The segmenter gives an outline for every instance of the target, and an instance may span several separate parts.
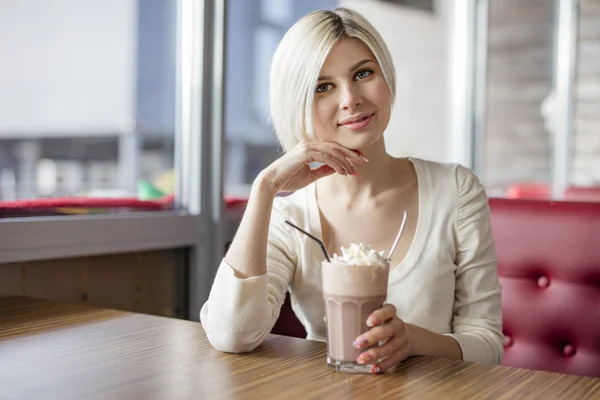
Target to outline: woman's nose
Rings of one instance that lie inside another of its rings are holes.
[[[350,110],[355,108],[363,103],[362,97],[358,89],[353,85],[349,85],[340,91],[341,96],[340,99],[340,108],[346,110],[350,109]]]

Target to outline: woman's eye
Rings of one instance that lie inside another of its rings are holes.
[[[326,83],[328,84],[323,84],[319,85],[316,89],[316,92],[321,93],[326,92],[332,89],[332,84]]]
[[[370,70],[361,70],[356,73],[356,79],[361,80],[366,78],[372,74],[374,72]]]

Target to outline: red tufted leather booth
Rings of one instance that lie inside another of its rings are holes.
[[[503,287],[502,304],[506,339],[504,365],[600,377],[600,203],[535,201],[530,200],[490,199],[493,232],[496,243],[499,275]]]
[[[600,203],[560,202],[491,198],[490,202],[493,234],[496,242],[499,275],[503,290],[502,305],[506,340],[503,365],[600,377]],[[306,332],[292,311],[288,297],[272,333],[305,338]]]

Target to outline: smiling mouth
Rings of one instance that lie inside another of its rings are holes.
[[[366,115],[363,117],[349,121],[338,124],[340,126],[350,125],[354,124],[358,124],[374,116],[375,113],[371,113],[371,114]]]

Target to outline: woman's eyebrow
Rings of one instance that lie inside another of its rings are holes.
[[[349,68],[349,71],[352,72],[361,66],[365,64],[370,62],[374,62],[373,60],[369,59],[364,59],[360,61],[359,61]],[[318,81],[327,80],[331,80],[332,78],[331,76],[327,75],[325,76],[319,76]]]
[[[361,66],[365,64],[370,62],[374,62],[373,60],[369,59],[363,59],[355,64],[350,68],[350,72],[354,71],[355,70]]]

